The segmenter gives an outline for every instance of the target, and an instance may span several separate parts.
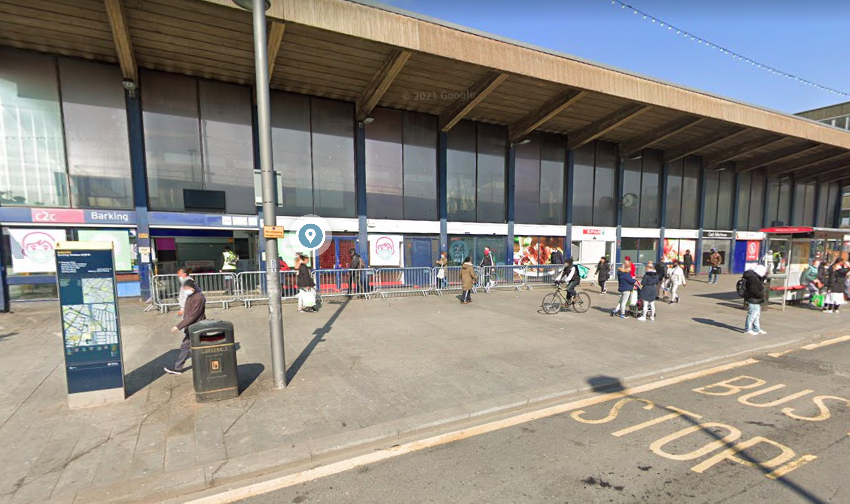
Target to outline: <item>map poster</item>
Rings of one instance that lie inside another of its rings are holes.
[[[112,242],[60,242],[56,248],[56,268],[62,323],[63,342],[69,402],[72,407],[95,404],[124,399],[124,373]]]

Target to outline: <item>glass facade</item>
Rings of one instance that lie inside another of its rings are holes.
[[[499,126],[475,123],[470,121],[461,121],[447,135],[447,187],[448,219],[454,221],[504,223],[506,215],[506,152],[507,142],[505,129]]]
[[[817,213],[816,226],[821,227],[836,227],[839,225],[835,221],[836,208],[841,197],[841,188],[838,182],[820,185],[817,209]]]
[[[609,226],[615,226],[617,210],[617,145],[604,142],[594,142],[578,148],[573,151],[573,224],[578,225]]]
[[[814,183],[807,184],[795,184],[795,197],[793,213],[793,225],[814,226],[815,222],[816,196],[816,187]]]
[[[763,211],[766,171],[761,168],[755,170],[739,174],[738,189],[736,197],[738,213],[737,218],[736,229],[743,231],[757,231],[763,227]]]
[[[436,116],[378,108],[372,115],[376,121],[366,126],[366,179],[368,216],[372,218],[434,220],[438,218],[436,194],[436,147],[437,131]]]
[[[768,192],[767,199],[767,215],[765,221],[768,226],[790,225],[791,221],[791,194],[792,184],[790,178],[781,179],[773,178],[768,180],[767,185]]]
[[[721,164],[718,170],[707,170],[705,178],[705,202],[703,228],[713,230],[733,230],[732,215],[732,206],[736,172],[732,163]]]
[[[666,193],[667,197],[666,212],[666,227],[677,229],[695,229],[699,227],[698,217],[700,193],[699,189],[701,166],[701,158],[691,156],[668,164],[667,169],[667,176]]]
[[[565,224],[565,143],[564,138],[560,136],[534,133],[530,137],[531,143],[515,146],[515,223],[562,225]]]
[[[622,226],[627,227],[655,228],[659,227],[659,182],[662,163],[662,152],[654,150],[644,150],[638,159],[625,160],[623,198],[623,217]]]

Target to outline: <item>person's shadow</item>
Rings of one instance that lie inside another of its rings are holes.
[[[325,341],[324,337],[331,331],[333,323],[337,320],[347,305],[352,300],[348,296],[340,305],[336,312],[332,315],[324,325],[314,331],[314,336],[311,340],[289,367],[286,372],[287,382],[290,382],[295,377],[311,354],[320,342]]]
[[[744,332],[740,327],[734,326],[721,322],[709,319],[701,318],[692,318],[692,320],[698,323],[720,328],[725,329],[739,333]]]

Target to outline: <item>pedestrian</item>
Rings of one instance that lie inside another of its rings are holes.
[[[233,295],[233,288],[232,284],[233,280],[232,275],[236,273],[239,257],[231,250],[229,246],[225,246],[222,255],[222,266],[220,270],[221,273],[230,273],[224,276],[225,295]]]
[[[576,294],[575,288],[579,285],[581,279],[579,271],[572,258],[567,258],[565,262],[563,270],[555,281],[556,284],[562,282],[566,283],[567,301],[571,301]]]
[[[773,251],[769,249],[765,255],[764,254],[763,262],[766,268],[766,271],[770,272],[775,273],[773,255]]]
[[[687,284],[687,280],[681,267],[677,260],[675,259],[671,265],[670,280],[670,304],[678,303],[679,301],[678,289],[682,286]]]
[[[447,254],[446,251],[442,251],[439,258],[437,259],[436,264],[438,265],[437,278],[441,289],[446,289],[448,284],[447,277],[447,270],[446,268],[448,264]]]
[[[295,266],[297,276],[296,279],[296,285],[298,289],[298,312],[304,312],[304,297],[310,293],[315,286],[310,270],[307,264],[308,258],[305,254],[299,253],[296,257]]]
[[[187,280],[191,280],[195,281],[191,275],[191,270],[182,268],[177,271],[177,276],[179,284],[179,294],[178,299],[179,307],[178,316],[182,316],[184,310],[186,299],[188,296],[187,291],[184,291],[183,286]]]
[[[484,275],[484,284],[488,289],[490,286],[490,279],[493,267],[495,265],[495,261],[493,256],[489,248],[485,246],[484,251],[484,256],[480,262],[479,266],[481,267]]]
[[[601,289],[601,293],[603,294],[607,293],[607,282],[610,278],[611,266],[607,259],[604,255],[597,264],[596,269],[597,279]]]
[[[562,250],[560,248],[556,248],[552,251],[551,258],[551,264],[564,264],[565,260]]]
[[[824,313],[840,313],[840,306],[845,303],[844,294],[845,286],[845,282],[850,271],[844,261],[839,258],[833,264],[829,272],[827,287],[828,291],[824,304]]]
[[[471,296],[471,292],[475,284],[478,280],[478,277],[471,262],[471,258],[467,256],[462,264],[461,271],[461,278],[463,294],[462,295],[461,304],[468,304],[472,302]]]
[[[164,372],[171,374],[182,374],[184,365],[190,354],[190,340],[188,328],[193,324],[206,319],[205,314],[205,304],[206,300],[203,294],[197,290],[193,280],[187,280],[182,284],[181,291],[186,291],[186,300],[182,319],[176,326],[172,327],[171,332],[174,333],[181,330],[185,333],[180,347],[178,355],[172,368],[165,367]]]
[[[722,257],[718,251],[714,248],[712,248],[709,258],[709,264],[710,268],[709,273],[708,282],[716,284],[721,271]]]
[[[809,295],[809,305],[814,304],[815,296],[819,295],[822,285],[818,279],[819,277],[819,273],[820,261],[816,259],[800,274],[800,284],[804,286]]]
[[[635,287],[636,279],[631,273],[629,266],[625,262],[622,267],[617,269],[618,290],[620,294],[619,303],[611,313],[611,317],[618,315],[622,319],[626,318],[626,315],[631,295]]]
[[[686,250],[686,251],[683,257],[684,270],[685,278],[689,278],[691,271],[693,263],[693,257],[690,250]]]
[[[744,299],[747,304],[748,310],[745,325],[745,333],[752,336],[768,334],[761,329],[760,323],[761,307],[765,300],[765,287],[764,282],[767,275],[767,268],[763,265],[757,265],[752,269],[747,271],[743,274],[744,284]]]
[[[640,321],[646,321],[648,315],[650,320],[655,321],[656,307],[655,302],[658,296],[658,286],[660,282],[659,276],[653,264],[647,263],[646,271],[641,280],[641,284],[640,297],[643,302],[642,316],[637,319]]]
[[[628,270],[630,274],[634,277],[636,276],[636,266],[632,261],[630,257],[631,256],[625,256],[623,264],[624,266],[628,265]]]
[[[279,257],[279,268],[283,297],[292,297],[298,292],[293,282],[294,276],[292,273],[292,269],[285,260]]]
[[[350,258],[349,267],[349,294],[353,294],[361,292],[361,276],[363,272],[359,270],[363,269],[363,262],[361,258],[354,248],[350,248],[349,251]]]

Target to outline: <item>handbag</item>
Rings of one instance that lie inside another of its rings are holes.
[[[444,279],[445,277],[445,270],[441,268],[438,270],[437,277],[439,279]]]

